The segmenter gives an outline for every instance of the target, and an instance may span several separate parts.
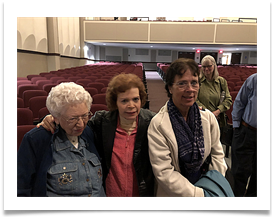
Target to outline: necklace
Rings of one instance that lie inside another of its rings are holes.
[[[77,148],[78,148],[78,136],[71,136],[67,135],[67,137],[72,144]]]

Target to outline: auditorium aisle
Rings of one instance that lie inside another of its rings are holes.
[[[165,85],[162,79],[157,72],[158,71],[145,71],[147,84],[148,94],[148,98],[150,102],[149,107],[150,110],[155,112],[157,113],[160,109],[167,101],[168,99],[166,91],[164,85],[165,87]],[[225,158],[226,163],[231,167],[231,150],[230,148],[228,158]],[[226,148],[223,144],[224,153],[226,149]]]
[[[158,71],[147,71],[145,72],[146,76],[147,85],[148,93],[148,98],[150,102],[149,106],[150,110],[155,112],[157,113],[160,109],[166,103],[168,99],[167,94],[165,90],[165,85],[162,79],[157,72]]]

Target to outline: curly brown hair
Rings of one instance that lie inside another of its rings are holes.
[[[145,104],[147,99],[147,95],[145,89],[145,87],[142,81],[137,75],[128,73],[129,74],[122,73],[121,74],[114,76],[110,81],[107,88],[106,95],[106,100],[108,109],[111,111],[118,109],[117,104],[117,97],[119,93],[123,93],[130,89],[135,87],[139,89],[139,93],[141,102],[141,106],[142,108]]]

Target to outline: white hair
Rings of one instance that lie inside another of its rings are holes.
[[[203,65],[203,63],[209,63],[213,65],[214,67],[213,75],[213,79],[216,79],[219,75],[215,59],[211,55],[206,55],[203,59],[202,58],[201,65]],[[202,66],[201,68],[200,78],[203,78],[201,77],[205,74],[203,73],[204,71]]]
[[[67,83],[61,83],[58,85],[52,88],[47,98],[46,102],[46,106],[50,113],[55,117],[59,117],[66,106],[77,104],[86,103],[87,108],[90,109],[92,103],[92,99],[89,93],[80,85],[78,85],[73,82],[69,82]]]

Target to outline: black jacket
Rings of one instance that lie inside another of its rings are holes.
[[[141,109],[138,118],[138,126],[135,144],[134,151],[133,162],[135,170],[138,183],[139,191],[139,196],[154,196],[154,177],[149,159],[148,146],[147,130],[151,120],[155,114],[155,113],[145,109]],[[88,126],[90,126],[94,133],[96,147],[102,160],[101,159],[103,170],[104,184],[111,165],[111,160],[113,148],[114,140],[117,126],[118,110],[114,111],[97,111],[88,123]]]

